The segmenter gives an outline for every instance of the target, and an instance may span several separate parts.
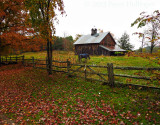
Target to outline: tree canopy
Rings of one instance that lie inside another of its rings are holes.
[[[148,29],[146,33],[145,37],[148,41],[149,42],[151,43],[150,52],[151,54],[153,50],[153,49],[156,45],[160,44],[160,40],[159,42],[160,36],[160,14],[159,10],[154,11],[152,14],[146,14],[146,12],[144,12],[140,13],[140,17],[139,17],[130,25],[133,26],[137,24],[138,25],[137,28],[141,28],[145,26],[147,26]],[[140,35],[144,33],[139,33]]]
[[[38,43],[43,41],[44,40],[40,38],[35,31],[31,26],[26,20],[29,15],[28,16],[28,11],[25,6],[24,2],[26,1],[24,0],[1,0],[0,3],[0,43],[0,54],[7,54],[14,50],[15,51],[20,50],[27,51],[27,50],[29,51],[34,48],[34,50],[39,50],[40,45],[36,43]]]
[[[24,9],[23,6],[23,0],[17,0],[13,1],[7,0],[3,1],[1,0],[0,3],[0,42],[1,54],[5,51],[6,54],[6,49],[10,49],[9,48],[11,45],[15,47],[16,48],[21,45],[17,44],[20,43],[21,40],[25,38],[24,37],[22,34],[23,34],[25,30],[24,25],[25,27],[24,18],[26,14],[25,11],[21,11]]]
[[[56,15],[57,17],[56,10],[58,10],[63,15],[65,13],[64,8],[63,0],[25,0],[25,5],[28,11],[29,10],[30,15],[27,20],[32,24],[32,28],[33,26],[39,34],[45,39],[51,38],[52,41],[52,37],[55,32],[55,28],[54,25],[55,21],[58,21]]]

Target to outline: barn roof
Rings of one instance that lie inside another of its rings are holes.
[[[121,52],[125,52],[126,50],[120,48],[119,46],[115,45],[115,48],[113,49],[108,48],[102,45],[100,45],[98,46],[106,50],[110,51],[114,51],[114,52],[118,51]]]
[[[88,34],[90,35],[84,35],[79,38],[74,44],[74,45],[79,44],[87,44],[100,43],[109,32],[103,32],[105,33],[100,33],[93,35]]]

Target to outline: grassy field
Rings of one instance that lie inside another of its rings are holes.
[[[53,73],[53,75],[48,76],[45,70],[33,69],[30,67],[24,67],[19,64],[12,65],[4,66],[0,67],[0,114],[2,114],[13,120],[17,124],[79,124],[114,124],[121,125],[130,124],[147,125],[160,124],[160,92],[157,90],[141,90],[133,89],[129,87],[111,88],[105,85],[101,85],[96,82],[91,83],[78,78],[70,78],[63,74],[57,73]],[[4,120],[0,118],[0,124],[4,124]],[[92,58],[98,58],[97,56]]]
[[[121,66],[126,67],[126,66],[145,67],[160,67],[160,60],[158,60],[160,57],[160,55],[156,54],[158,55],[154,55],[140,56],[123,56],[89,56],[92,58],[89,60],[87,60],[87,64],[92,65],[101,65],[106,66],[108,62],[109,63],[113,63],[114,66]],[[160,87],[160,80],[159,75],[160,77],[160,73],[159,71],[155,71],[139,70],[141,71],[133,70],[114,70],[114,73],[117,74],[122,74],[138,76],[145,76],[155,78],[157,78],[157,80],[147,80],[133,79],[129,78],[115,77],[115,81],[126,83],[130,83],[142,85],[152,86],[156,87]],[[79,57],[72,52],[60,51],[53,51],[53,58],[54,60],[65,61],[68,59],[72,62],[70,63],[79,63],[78,58]],[[46,57],[46,52],[29,52],[27,53],[21,54],[25,56],[25,58],[31,59],[31,57],[33,57],[37,59],[45,59]],[[91,68],[97,72],[103,73],[107,73],[107,69],[103,68]],[[99,76],[95,75],[88,75],[89,78],[94,78],[99,79]],[[54,63],[54,65],[63,66],[62,64]],[[82,64],[86,63],[85,62],[84,58],[81,63]],[[79,75],[84,76],[84,74],[80,73],[76,73]],[[105,77],[107,79],[108,79],[106,75]],[[84,68],[80,69],[83,70],[84,70]],[[44,62],[45,64],[45,61]]]
[[[90,55],[91,59],[87,61],[87,64],[106,65],[108,64],[106,63],[112,63],[116,66],[131,66],[148,67],[160,67],[160,66],[157,62],[155,58],[158,56],[159,59],[160,57],[160,55],[158,55],[153,57],[152,56],[152,60],[150,60],[147,58],[138,57],[130,56],[131,57],[125,56],[91,56]],[[74,60],[73,64],[74,62],[79,63],[78,58],[78,56],[73,53],[75,52],[57,51],[53,51],[53,59],[61,60],[66,61],[67,59]],[[20,54],[25,56],[25,58],[29,58],[33,57],[37,59],[46,59],[46,56],[47,52],[45,51],[41,52],[29,52]],[[82,63],[86,62],[83,59]]]

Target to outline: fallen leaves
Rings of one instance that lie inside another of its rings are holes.
[[[158,123],[156,117],[152,115],[153,113],[159,116],[158,107],[160,103],[157,99],[157,101],[149,102],[150,105],[146,108],[143,106],[147,106],[143,103],[147,102],[147,99],[136,93],[132,95],[127,91],[125,92],[123,88],[119,89],[114,89],[115,93],[111,90],[103,91],[99,89],[94,86],[94,90],[91,86],[80,85],[83,83],[74,83],[76,80],[66,78],[61,80],[62,75],[61,77],[59,73],[56,77],[49,76],[48,78],[47,73],[25,68],[13,70],[12,67],[8,72],[4,71],[0,72],[1,74],[0,79],[3,79],[3,82],[0,82],[0,113],[6,114],[10,114],[11,118],[15,119],[16,123],[31,124],[94,124],[117,124],[124,125],[128,123],[139,124],[138,120],[144,116],[145,120],[152,123]],[[141,109],[136,111],[132,110],[134,107],[129,108],[132,105],[128,103],[138,104],[138,106],[145,109],[145,114]],[[124,93],[126,94],[124,98],[119,97]],[[155,106],[156,111],[152,110]],[[4,72],[6,72],[4,77]],[[117,104],[115,103],[117,100]]]

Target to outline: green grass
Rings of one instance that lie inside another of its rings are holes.
[[[73,52],[69,51],[68,52],[66,51],[53,51],[53,58],[55,58],[63,60],[67,60],[69,58],[76,58],[75,54]],[[43,51],[41,52],[28,52],[20,54],[20,56],[24,55],[26,59],[27,57],[27,59],[30,58],[34,57],[36,59],[46,59],[47,55],[47,51]]]
[[[52,76],[48,76],[45,70],[41,70],[29,68],[25,68],[23,71],[23,67],[19,66],[16,68],[13,66],[6,67],[1,67],[0,70],[5,75],[0,75],[1,82],[0,83],[0,113],[7,114],[8,117],[14,119],[17,123],[26,124],[43,124],[47,123],[58,124],[102,124],[118,124],[122,123],[127,124],[148,124],[146,125],[155,124],[160,124],[159,118],[160,114],[160,92],[155,90],[138,90],[126,87],[114,88],[110,88],[109,86],[103,85],[97,82],[89,82],[82,79],[76,78],[71,78],[65,75],[66,74],[55,73],[54,72]],[[10,71],[14,71],[13,73],[9,74]],[[6,72],[2,69],[5,68]]]
[[[94,56],[90,55],[91,59],[87,61],[87,64],[105,65],[107,65],[107,63],[113,63],[115,67],[116,66],[130,66],[147,67],[160,67],[160,65],[153,61],[146,58],[130,56],[131,57],[125,56]],[[77,62],[78,64],[78,56],[73,53],[75,52],[59,51],[53,51],[53,58],[56,58],[62,60],[66,60],[70,58],[75,59]],[[41,52],[29,52],[21,54],[22,55],[24,55],[26,59],[33,57],[37,59],[46,59],[46,56],[47,52],[45,51]],[[82,63],[86,62],[83,59]]]
[[[113,63],[113,66],[120,66],[124,67],[128,66],[143,67],[160,67],[160,63],[159,65],[155,60],[156,60],[154,56],[148,57],[138,57],[132,56],[128,57],[127,55],[125,56],[89,56],[92,58],[89,60],[87,60],[87,64],[92,65],[107,65],[107,63]],[[139,70],[141,71],[133,70],[114,70],[114,73],[117,74],[122,74],[138,76],[145,76],[155,78],[156,76],[157,80],[143,80],[135,79],[120,77],[115,77],[115,80],[121,82],[126,83],[130,83],[142,85],[152,86],[156,87],[160,87],[160,83],[159,78],[160,72],[158,71],[145,71]],[[62,61],[66,61],[68,59],[73,63],[79,63],[78,58],[79,57],[72,52],[62,51],[53,51],[53,59]],[[35,57],[37,59],[45,59],[46,57],[46,52],[28,52],[21,55],[24,55],[26,59],[27,58]],[[107,73],[107,69],[103,68],[93,68],[96,72]],[[88,77],[93,78],[99,79],[99,76],[95,75],[88,75]],[[63,65],[64,64],[54,63],[54,65],[63,66]],[[85,64],[85,60],[83,59],[81,63],[81,64]],[[77,73],[79,75],[84,76],[84,74],[80,73],[81,74]],[[58,70],[58,68],[54,68],[57,70]],[[108,79],[106,75],[105,77],[107,79]],[[84,70],[84,68],[80,69],[83,70]],[[66,65],[66,64],[64,65],[65,67]],[[88,68],[87,70],[89,71]]]
[[[89,64],[105,65],[107,65],[107,63],[113,63],[115,67],[116,66],[130,66],[145,67],[160,67],[160,65],[156,64],[158,63],[152,62],[144,58],[140,57],[135,57],[119,56],[91,56],[91,60],[88,61]]]

